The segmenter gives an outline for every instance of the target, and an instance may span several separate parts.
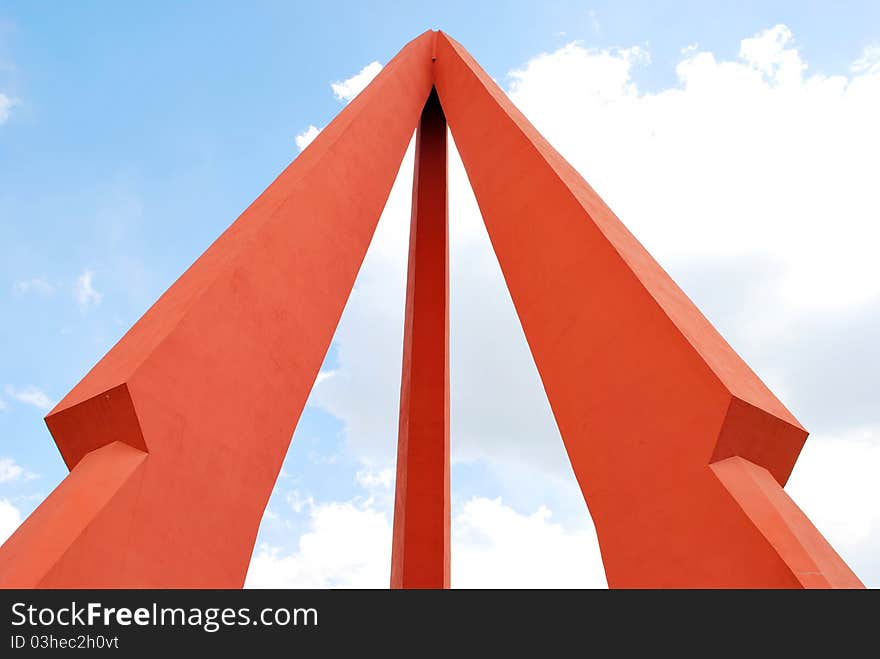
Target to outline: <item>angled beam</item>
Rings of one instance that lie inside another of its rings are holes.
[[[71,474],[0,549],[0,586],[87,587],[96,584],[135,587],[239,587],[243,584],[260,520],[297,422],[320,367],[431,87],[431,33],[426,33],[405,46],[370,85],[339,114],[314,141],[207,250],[49,414],[46,421]]]
[[[436,42],[435,84],[581,489],[593,516],[610,587],[753,587],[861,587],[861,583],[782,490],[808,433],[740,358],[582,178],[533,127],[461,45],[442,33]]]
[[[447,155],[446,122],[436,94],[433,90],[424,108],[417,131],[406,302],[391,575],[391,588],[448,588],[450,584],[449,416],[449,294],[447,196]]]

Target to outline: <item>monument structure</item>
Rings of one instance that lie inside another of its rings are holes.
[[[460,44],[442,32],[428,31],[409,43],[163,295],[45,418],[70,473],[0,549],[0,586],[15,587],[242,587],[263,513],[299,417],[318,373],[414,130],[417,135],[405,321],[391,587],[449,587],[450,575],[449,440],[449,352],[446,124],[453,134],[576,477],[595,524],[610,587],[863,587],[860,581],[783,489],[808,433],[743,361],[576,171],[550,146]]]

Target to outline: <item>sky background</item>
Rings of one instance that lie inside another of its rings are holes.
[[[466,46],[552,144],[578,169],[739,352],[812,433],[786,489],[867,584],[880,587],[880,347],[880,196],[880,4],[873,2],[447,2],[440,3],[0,2],[0,541],[13,530],[67,473],[42,417],[406,42],[426,29],[444,29]],[[453,150],[450,165],[452,388],[453,586],[605,586],[595,534],[460,162]],[[409,150],[265,514],[248,577],[249,586],[384,586],[388,585],[412,154]]]

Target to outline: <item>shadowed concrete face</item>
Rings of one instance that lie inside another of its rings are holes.
[[[406,46],[370,84],[183,275],[46,418],[71,473],[0,550],[0,586],[241,586],[262,514],[299,416],[336,327],[410,137],[421,119],[414,189],[402,386],[392,586],[446,586],[449,582],[448,256],[447,252],[445,122],[449,122],[577,479],[595,522],[610,587],[860,587],[859,580],[782,490],[808,433],[749,368],[573,168],[546,142],[461,46],[441,32],[427,32]]]
[[[450,580],[449,353],[449,280],[447,202],[447,126],[436,92],[432,91],[424,109],[417,133],[403,352],[391,582],[392,588],[449,588]]]

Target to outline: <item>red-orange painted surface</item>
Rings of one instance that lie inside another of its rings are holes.
[[[444,34],[427,32],[406,46],[46,417],[47,424],[71,473],[0,549],[0,586],[39,587],[241,587],[258,527],[292,434],[333,334],[422,108],[414,202],[407,304],[392,586],[449,585],[448,408],[448,289],[445,194],[445,132],[441,176],[438,126],[443,113],[449,122],[573,467],[596,526],[610,587],[862,587],[860,581],[782,490],[808,434],[568,163],[546,142],[461,46]],[[443,110],[426,100],[434,84]],[[438,208],[443,181],[442,240]]]
[[[610,587],[801,587],[816,586],[861,587],[858,579],[782,490],[808,433],[739,357],[583,179],[532,126],[461,45],[442,33],[436,44],[435,85],[472,186],[576,476],[595,523]],[[732,455],[751,467],[719,468]]]
[[[447,125],[436,94],[432,92],[425,106],[417,132],[406,303],[392,554],[391,588],[448,588],[450,584],[449,417],[449,363],[447,171]]]

